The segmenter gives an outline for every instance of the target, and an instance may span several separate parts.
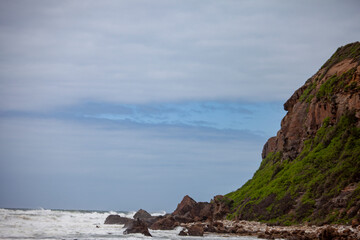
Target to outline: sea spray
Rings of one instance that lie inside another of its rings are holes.
[[[0,239],[38,239],[42,240],[49,239],[86,239],[90,240],[115,239],[151,239],[140,234],[123,235],[124,230],[123,225],[105,225],[104,222],[107,216],[111,214],[119,214],[120,216],[132,218],[135,212],[121,212],[111,211],[107,212],[101,211],[51,210],[43,209],[0,209]],[[177,240],[184,239],[191,240],[199,238],[194,237],[181,237],[177,234],[182,230],[181,226],[173,230],[164,231],[158,230],[150,230],[153,240],[162,240],[166,239]],[[258,239],[254,237],[224,236],[213,234],[203,237],[207,240],[219,240],[223,239],[230,240],[243,240]],[[165,211],[151,214],[154,216],[164,215]]]

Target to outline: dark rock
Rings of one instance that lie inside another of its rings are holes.
[[[216,232],[216,229],[212,223],[209,224],[204,227],[204,231],[207,232]]]
[[[141,219],[148,225],[146,226],[151,227],[154,223],[163,218],[164,217],[158,216],[153,216],[149,218],[147,218]]]
[[[230,211],[233,201],[226,197],[219,195],[214,197],[211,203],[205,202],[197,202],[187,195],[183,199],[178,205],[175,211],[171,214],[177,222],[186,223],[201,221],[211,221],[214,219],[218,220],[223,219],[226,215],[230,213]]]
[[[257,237],[259,238],[266,239],[274,239],[274,237],[268,233],[264,232],[266,233],[260,232],[262,233],[259,233]]]
[[[184,216],[188,216],[189,213],[196,204],[196,203],[197,202],[187,195],[183,198],[183,199],[178,205],[176,209],[172,214],[172,215],[176,216],[174,215]]]
[[[134,215],[134,219],[139,219],[143,221],[148,227],[152,227],[150,226],[162,217],[156,216],[152,216],[146,211],[142,209],[141,209]]]
[[[233,200],[221,195],[217,195],[216,197],[215,195],[213,202],[212,200],[213,210],[213,219],[217,220],[222,219],[228,214],[231,212],[231,207],[233,203]]]
[[[158,220],[153,223],[150,228],[154,230],[171,230],[178,226],[179,226],[179,222],[176,221],[173,216],[168,216],[164,217],[158,218]]]
[[[335,228],[329,226],[325,228],[320,232],[319,236],[319,240],[329,240],[334,239],[339,236],[338,235],[338,234]]]
[[[139,233],[140,233],[146,236],[151,236],[151,234],[149,232],[147,225],[143,221],[138,218],[138,219],[127,225],[129,226],[127,228],[124,232],[124,234]]]
[[[176,210],[172,213],[172,216],[174,216],[175,220],[182,223],[187,223],[199,221],[204,221],[210,218],[212,218],[212,208],[213,210],[212,204],[205,202],[197,202],[187,195],[183,198],[183,199],[178,205]]]
[[[204,234],[204,229],[202,225],[200,224],[195,224],[197,225],[193,225],[188,228],[188,235],[191,236],[203,236]]]
[[[190,217],[176,215],[172,217],[176,220],[174,221],[176,221],[180,223],[189,223],[194,221],[194,219]],[[190,214],[187,215],[190,216]]]
[[[126,224],[133,221],[132,219],[128,218],[122,217],[119,215],[109,215],[106,219],[104,223],[105,224]]]
[[[213,212],[213,208],[212,204],[205,202],[199,202],[195,204],[195,206],[191,209],[190,214],[191,212],[191,217],[194,218],[194,221],[203,221],[209,218],[212,218]]]
[[[188,236],[188,234],[185,230],[181,230],[179,234],[177,235],[182,236]]]
[[[142,209],[141,209],[137,211],[133,218],[135,219],[139,218],[140,219],[152,218],[152,216],[146,211]]]
[[[354,227],[354,228],[359,225],[360,225],[360,224],[359,220],[355,218],[356,219],[353,219],[351,223],[352,227]]]
[[[215,227],[217,233],[227,233],[228,232],[226,228],[222,226],[218,226],[220,227]]]
[[[217,221],[213,223],[213,226],[216,227],[224,227],[224,224],[221,222]]]

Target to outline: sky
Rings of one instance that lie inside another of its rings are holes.
[[[260,164],[262,148],[268,138],[275,135],[280,128],[280,121],[285,115],[283,104],[295,90],[304,84],[341,45],[360,40],[360,2],[355,0],[342,1],[234,0],[166,0],[40,1],[0,0],[0,208],[17,208],[84,209],[132,211],[142,208],[152,212],[164,210],[171,213],[186,194],[198,201],[208,201],[216,195],[234,191],[250,179]]]

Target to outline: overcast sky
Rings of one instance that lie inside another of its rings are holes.
[[[338,47],[360,39],[360,1],[268,1],[190,0],[56,1],[34,1],[0,0],[0,207],[120,210],[135,210],[142,208],[152,211],[164,210],[172,212],[184,195],[188,194],[198,201],[209,201],[214,195],[225,194],[238,188],[250,178],[261,162],[262,145],[279,130],[282,117],[286,114],[282,105],[307,79],[313,75]]]

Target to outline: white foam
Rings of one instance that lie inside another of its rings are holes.
[[[99,239],[114,239],[125,238],[128,240],[143,239],[152,239],[140,234],[123,235],[124,230],[123,225],[105,225],[104,222],[107,216],[111,214],[118,214],[125,217],[133,217],[135,212],[124,213],[111,211],[112,212],[94,212],[72,211],[64,211],[40,209],[36,210],[22,210],[0,209],[0,239],[23,239],[27,238],[38,239]],[[149,230],[153,236],[152,240],[162,240],[166,239],[177,240],[181,240],[185,238],[178,235],[182,228],[176,228],[175,230],[167,231],[163,231]],[[206,239],[225,239],[224,237],[214,236],[209,235]],[[163,215],[165,212],[151,214],[154,216]],[[257,239],[255,238],[240,238],[238,237],[234,239]],[[196,238],[186,237],[186,240],[191,240]],[[231,240],[231,238],[226,238],[226,240]]]
[[[164,211],[159,212],[151,213],[151,216],[163,216],[167,213]]]
[[[106,235],[121,235],[124,230],[121,226],[115,225],[103,225],[104,221],[110,213],[90,212],[63,211],[41,210],[14,210],[0,209],[0,216],[0,238],[4,239],[7,238],[60,238],[66,236],[77,238],[80,234],[81,236]]]

